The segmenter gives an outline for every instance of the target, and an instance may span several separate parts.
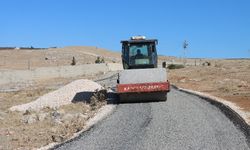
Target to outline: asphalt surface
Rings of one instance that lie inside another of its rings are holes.
[[[97,124],[88,131],[84,132],[80,137],[70,142],[60,146],[58,149],[73,150],[79,149],[90,150],[109,150],[113,149],[117,150],[138,149],[158,150],[167,149],[174,149],[178,150],[183,149],[207,149],[211,150],[216,149],[227,149],[240,150],[249,149],[245,135],[216,107],[197,97],[172,89],[172,90],[168,95],[168,100],[165,102],[143,103],[119,104],[114,112],[105,119]]]

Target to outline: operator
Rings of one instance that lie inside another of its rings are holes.
[[[137,55],[136,53],[135,58],[142,58],[143,56],[143,54],[142,54],[140,49],[137,49]]]

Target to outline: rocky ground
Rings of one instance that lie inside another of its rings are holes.
[[[19,111],[12,111],[9,109],[13,106],[19,105],[23,107],[20,108],[26,108],[19,104],[25,104],[33,101],[37,99],[47,93],[57,94],[52,91],[60,90],[63,85],[67,84],[76,79],[77,78],[58,79],[33,82],[29,87],[19,85],[19,89],[13,91],[5,92],[7,91],[0,92],[0,142],[1,144],[0,149],[29,149],[38,148],[49,144],[53,142],[61,142],[67,139],[77,132],[83,129],[85,123],[90,117],[94,116],[98,109],[106,103],[105,98],[105,89],[98,92],[93,92],[94,95],[90,96],[88,101],[76,101],[69,103],[63,105],[58,107],[45,107],[37,109],[27,109]],[[104,75],[99,75],[95,76],[86,76],[78,77],[77,79],[90,79],[94,80],[99,78]],[[50,106],[48,100],[45,104],[43,101],[43,105],[46,104]],[[51,103],[53,101],[52,96],[51,98]],[[72,85],[67,87],[73,87]]]
[[[234,103],[238,106],[244,111],[245,111],[248,116],[250,122],[250,84],[249,86],[250,80],[250,59],[240,60],[208,60],[210,63],[210,65],[206,64],[197,66],[187,66],[181,69],[173,69],[169,70],[169,79],[171,83],[180,87],[197,91],[205,93],[222,98],[226,100]]]

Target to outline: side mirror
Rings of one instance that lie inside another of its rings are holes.
[[[152,52],[155,52],[155,47],[153,45],[151,48]]]

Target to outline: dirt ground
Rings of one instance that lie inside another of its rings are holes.
[[[224,99],[232,102],[236,104],[240,107],[246,112],[250,113],[250,59],[243,59],[239,60],[205,60],[211,63],[210,66],[206,65],[207,66],[188,66],[184,68],[180,69],[174,69],[168,70],[169,74],[169,79],[171,83],[180,87],[210,94]]]
[[[105,101],[96,101],[94,105],[90,103],[79,102],[64,106],[57,109],[52,109],[46,108],[38,112],[27,111],[25,112],[13,112],[9,111],[9,107],[30,102],[47,93],[51,91],[55,90],[64,85],[76,79],[76,78],[58,78],[49,80],[37,81],[30,86],[29,87],[25,87],[16,91],[6,92],[0,92],[0,149],[32,149],[41,147],[53,142],[61,142],[72,136],[75,133],[83,129],[85,123],[88,118],[92,117],[100,107],[106,103]],[[77,78],[92,79],[96,78],[96,76],[83,76]]]

